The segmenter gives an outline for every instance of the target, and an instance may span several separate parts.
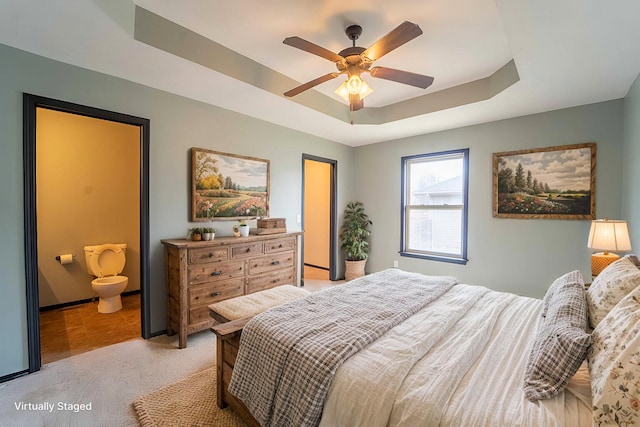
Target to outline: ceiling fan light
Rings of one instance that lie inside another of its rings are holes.
[[[349,93],[347,90],[347,81],[345,81],[336,89],[335,93],[345,100],[345,101],[349,102]]]
[[[347,91],[351,94],[355,95],[360,93],[364,82],[363,81],[357,74],[353,74],[348,78],[347,83]]]
[[[367,83],[363,80],[361,78],[362,85],[361,89],[359,93],[360,99],[363,99],[368,95],[373,92],[373,89],[367,85]]]
[[[348,81],[344,81],[334,92],[346,101],[346,102],[350,103],[350,93],[348,89]],[[374,91],[364,80],[360,79],[361,85],[360,91],[352,95],[359,95],[359,99],[363,99],[368,95]]]

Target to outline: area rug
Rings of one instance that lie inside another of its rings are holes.
[[[216,403],[216,371],[214,367],[197,373],[175,383],[168,385],[138,399],[132,402],[141,426],[145,427],[158,426],[181,426],[246,427],[245,423],[229,408],[219,409]]]

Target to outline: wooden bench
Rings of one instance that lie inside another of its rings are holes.
[[[242,296],[229,299],[208,305],[210,316],[222,323],[248,317],[252,317],[269,309],[308,295],[310,292],[304,289],[291,285],[283,285]]]
[[[221,323],[210,328],[217,338],[216,348],[217,404],[220,408],[224,408],[228,405],[251,427],[260,427],[259,423],[255,420],[243,403],[229,392],[228,389],[239,347],[242,330],[248,321],[254,316],[276,306],[301,298],[309,294],[307,290],[290,285],[284,285],[216,303],[208,306],[211,316]]]

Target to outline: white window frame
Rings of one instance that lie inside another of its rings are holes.
[[[402,158],[401,166],[402,184],[401,192],[402,196],[401,207],[401,242],[400,255],[410,257],[462,264],[467,264],[468,193],[469,171],[469,148],[408,156]],[[448,160],[452,158],[461,158],[463,163],[462,192],[462,204],[458,205],[443,204],[413,205],[408,204],[411,200],[410,194],[409,165],[422,162],[432,162],[439,159]],[[410,221],[411,211],[420,210],[446,210],[460,210],[461,214],[460,229],[460,251],[455,253],[428,251],[409,248],[411,226]]]

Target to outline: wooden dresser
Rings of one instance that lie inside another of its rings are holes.
[[[215,322],[209,315],[208,305],[220,301],[285,284],[297,285],[298,273],[298,237],[301,232],[266,235],[251,235],[247,237],[218,237],[210,241],[193,241],[181,239],[164,240],[168,306],[167,335],[179,334],[179,348],[186,348],[188,335],[211,327]]]

